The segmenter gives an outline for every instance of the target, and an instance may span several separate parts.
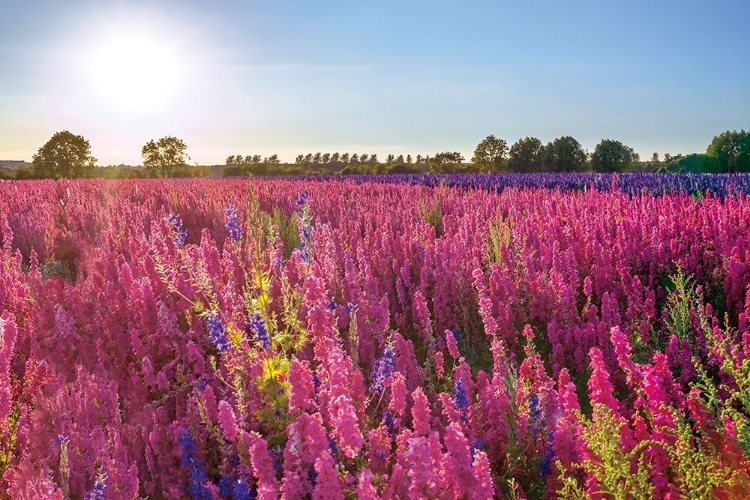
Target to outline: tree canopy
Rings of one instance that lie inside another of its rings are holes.
[[[633,163],[639,161],[639,156],[632,148],[625,145],[619,141],[607,139],[603,139],[595,148],[590,160],[590,167],[596,172],[620,172],[625,171],[630,168]]]
[[[534,137],[526,137],[518,140],[510,149],[509,158],[507,163],[509,171],[516,172],[535,172],[541,170],[541,158],[544,148],[540,140]]]
[[[54,134],[50,140],[33,156],[33,167],[35,175],[39,177],[58,178],[77,178],[89,176],[95,167],[97,160],[91,154],[91,148],[89,143],[83,136],[74,134],[66,130]]]
[[[579,142],[574,138],[570,136],[565,136],[557,138],[546,145],[542,154],[542,165],[545,170],[556,172],[580,172],[586,170],[586,154]]]
[[[471,161],[482,171],[487,172],[495,172],[504,170],[506,157],[508,151],[507,142],[504,140],[496,138],[494,135],[489,135],[477,145]]]
[[[727,131],[714,137],[707,149],[707,155],[717,158],[720,162],[724,171],[732,173],[737,172],[750,172],[750,132],[743,129],[739,132],[735,131]]]
[[[458,152],[442,152],[440,153],[436,153],[434,157],[428,162],[431,168],[434,172],[441,173],[454,172],[461,169],[461,163],[465,158]]]
[[[141,153],[144,160],[144,166],[151,175],[157,175],[165,177],[170,177],[177,166],[186,166],[186,161],[189,157],[186,153],[187,146],[182,140],[172,136],[168,136],[162,138],[155,142],[152,140],[143,146]]]

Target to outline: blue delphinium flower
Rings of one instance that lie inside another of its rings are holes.
[[[232,494],[233,500],[249,500],[253,499],[257,497],[257,492],[254,486],[252,488],[244,479],[240,478],[232,482]]]
[[[537,395],[533,394],[530,398],[530,406],[531,416],[534,421],[539,420],[541,416],[541,412],[539,408],[539,400]]]
[[[550,432],[548,436],[548,444],[545,456],[543,458],[540,464],[540,476],[544,477],[548,475],[552,472],[551,465],[554,457],[553,444],[554,435]]]
[[[230,345],[226,338],[226,333],[224,325],[222,324],[216,311],[211,311],[206,318],[206,323],[208,330],[210,340],[221,352],[229,351]]]
[[[383,420],[390,435],[393,435],[395,428],[394,418],[392,412],[388,411],[386,411],[383,416]]]
[[[478,438],[474,441],[471,451],[470,449],[472,460],[474,459],[476,451],[480,450],[482,448],[483,444],[482,440]]]
[[[180,443],[182,450],[181,464],[190,471],[190,491],[191,497],[195,500],[212,500],[211,492],[205,487],[205,483],[209,480],[202,463],[197,459],[197,448],[190,428],[186,428],[181,434]]]
[[[99,474],[95,482],[93,490],[86,495],[85,500],[106,500],[106,485],[105,481],[107,476]]]
[[[298,248],[303,262],[310,263],[312,260],[311,251],[312,253],[312,240],[313,228],[311,224],[311,218],[309,212],[309,208],[306,204],[309,196],[309,193],[306,189],[300,196],[296,204],[301,207],[299,231],[300,244]]]
[[[238,242],[242,239],[242,233],[241,226],[237,212],[234,204],[230,204],[226,210],[225,214],[227,221],[224,227],[229,231],[230,237],[233,241]]]
[[[330,436],[327,436],[329,447],[331,454],[331,455],[334,459],[334,460],[337,464],[339,460],[339,455],[337,447],[335,442],[332,440]]]
[[[350,302],[348,302],[345,308],[346,313],[349,314],[357,309],[357,306]]]
[[[250,322],[250,329],[256,336],[254,341],[261,343],[264,349],[270,349],[271,345],[270,337],[265,325],[265,321],[260,315],[256,313],[253,317]]]
[[[462,339],[461,338],[460,331],[459,333],[458,329],[452,329],[450,330],[454,337],[457,344],[460,344]]]
[[[282,462],[283,450],[280,445],[276,445],[270,450],[274,458],[274,468],[276,473],[282,473]]]
[[[457,379],[454,384],[454,393],[455,391],[454,400],[455,406],[464,411],[468,407],[469,403],[466,394],[464,385],[462,379]]]
[[[175,236],[174,240],[177,247],[180,248],[184,245],[187,234],[183,227],[182,221],[178,216],[174,214],[170,214],[168,217],[168,222],[173,228],[175,232]]]
[[[382,357],[376,361],[374,368],[371,374],[371,383],[370,390],[378,394],[382,394],[385,388],[385,383],[390,376],[395,365],[396,356],[394,352],[390,347],[386,347]]]
[[[336,310],[337,307],[336,303],[333,299],[329,299],[328,303],[327,308],[332,311]]]
[[[300,195],[296,203],[297,203],[298,206],[302,206],[305,205],[309,196],[309,192],[306,188]]]

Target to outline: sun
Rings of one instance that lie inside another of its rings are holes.
[[[182,65],[169,45],[143,35],[122,35],[111,38],[93,53],[91,68],[96,90],[112,104],[125,110],[139,110],[151,108],[165,103],[176,91],[181,79]]]

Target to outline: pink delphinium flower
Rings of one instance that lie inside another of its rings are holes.
[[[225,438],[230,442],[234,442],[239,434],[239,430],[234,412],[232,406],[227,401],[223,400],[218,403],[218,419],[220,427]]]
[[[450,330],[445,330],[446,345],[449,352],[454,359],[457,359],[461,357],[456,340],[454,333]]]
[[[376,500],[380,499],[377,490],[373,484],[375,478],[373,473],[366,467],[359,472],[356,491],[357,498],[363,500]]]
[[[430,431],[431,413],[430,406],[422,388],[417,388],[412,394],[413,403],[412,410],[412,421],[415,434],[422,436],[428,435]]]
[[[453,495],[456,499],[470,495],[474,486],[474,477],[472,469],[472,460],[468,441],[461,429],[460,424],[453,422],[446,429],[444,436],[445,445],[447,452],[443,457],[442,468],[448,484],[453,488]]]
[[[344,500],[344,496],[334,461],[330,453],[326,450],[316,459],[314,467],[317,474],[316,481],[312,496],[313,500]]]
[[[265,439],[254,433],[251,438],[252,442],[250,449],[250,458],[255,475],[257,479],[258,500],[272,500],[278,498],[279,484],[275,474],[274,465],[274,461],[268,449],[268,445]]]
[[[613,388],[610,381],[610,377],[604,362],[602,352],[597,348],[591,348],[590,353],[592,373],[588,383],[588,389],[592,403],[603,404],[616,414],[618,413],[618,402],[613,396]]]
[[[345,456],[352,458],[356,458],[364,443],[355,411],[354,407],[350,398],[346,394],[341,394],[336,397],[332,403],[332,408],[333,416],[332,420],[333,428],[333,433]]]
[[[407,406],[407,394],[406,379],[400,372],[396,371],[392,375],[390,383],[391,393],[391,398],[389,402],[389,408],[393,411],[395,415],[400,416],[405,414]]]
[[[295,360],[290,363],[289,384],[289,412],[302,411],[312,411],[315,407],[314,395],[315,393],[315,387],[313,379],[313,374],[309,366],[309,362],[305,360]]]

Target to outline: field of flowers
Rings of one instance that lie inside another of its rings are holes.
[[[709,191],[620,189],[617,177],[605,190],[584,182],[584,189],[473,189],[445,182],[403,182],[403,176],[391,183],[354,180],[35,181],[0,184],[0,497],[18,499],[158,499],[529,498],[750,498],[750,199],[742,188]]]

